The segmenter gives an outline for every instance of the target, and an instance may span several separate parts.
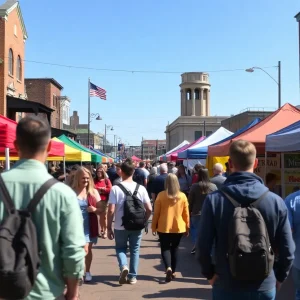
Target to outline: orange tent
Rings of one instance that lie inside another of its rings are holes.
[[[287,103],[279,109],[260,122],[234,138],[223,143],[213,146],[208,146],[208,156],[215,156],[219,157],[228,155],[230,146],[233,141],[243,139],[252,142],[256,146],[258,154],[265,154],[265,143],[266,135],[270,134],[290,125],[300,120],[300,110],[292,105]]]

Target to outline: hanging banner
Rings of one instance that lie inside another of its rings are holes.
[[[267,156],[267,165],[265,168],[265,156],[259,156],[257,157],[258,161],[258,164],[256,169],[255,170],[255,174],[262,178],[264,181],[265,177],[265,169],[268,175],[268,173],[273,173],[279,176],[278,181],[280,184],[280,179],[281,175],[280,170],[280,154],[271,154]]]

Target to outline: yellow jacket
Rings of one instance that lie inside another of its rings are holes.
[[[187,197],[184,193],[180,192],[179,198],[175,204],[174,200],[167,197],[166,191],[164,191],[159,193],[155,201],[154,210],[154,215],[152,221],[152,231],[156,232],[165,233],[184,233],[189,230],[190,226],[190,221],[188,203]]]

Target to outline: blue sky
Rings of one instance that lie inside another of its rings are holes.
[[[79,110],[81,122],[87,122],[87,81],[90,76],[91,81],[107,90],[108,101],[102,101],[97,98],[91,98],[91,112],[99,113],[104,121],[92,121],[91,128],[96,132],[104,132],[104,124],[113,125],[115,130],[111,133],[120,136],[123,142],[127,142],[132,145],[139,145],[142,138],[149,139],[165,138],[164,130],[166,125],[180,115],[180,97],[179,88],[181,72],[196,71],[216,71],[226,69],[243,69],[254,66],[267,67],[276,65],[278,60],[282,60],[282,103],[289,102],[295,105],[299,104],[298,29],[294,16],[300,9],[299,0],[280,1],[276,0],[229,1],[217,0],[212,1],[192,0],[111,0],[107,1],[91,0],[87,5],[84,1],[74,0],[30,1],[20,0],[29,37],[26,44],[26,60],[105,69],[145,70],[179,72],[174,74],[152,74],[113,72],[66,68],[26,62],[26,77],[53,77],[65,87],[63,93],[72,99],[72,110]],[[248,107],[277,107],[277,85],[262,72],[248,73],[241,71],[234,72],[210,72],[211,90],[211,115],[227,115],[236,114]],[[277,73],[276,68],[267,69],[276,79]],[[113,141],[113,136],[108,136],[109,140]]]

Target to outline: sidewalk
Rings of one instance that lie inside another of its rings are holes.
[[[191,245],[190,238],[183,238],[180,248],[180,258],[176,280],[167,284],[164,281],[164,269],[161,263],[160,254],[160,249],[158,243],[158,239],[149,232],[148,236],[144,234],[141,248],[140,257],[140,263],[138,281],[136,285],[125,285],[121,286],[118,284],[119,272],[117,261],[114,248],[114,241],[99,239],[98,244],[93,250],[94,256],[92,265],[93,283],[83,285],[80,292],[82,300],[119,300],[166,299],[203,299],[212,300],[210,287],[205,279],[201,275],[200,268],[194,256],[190,254]]]

